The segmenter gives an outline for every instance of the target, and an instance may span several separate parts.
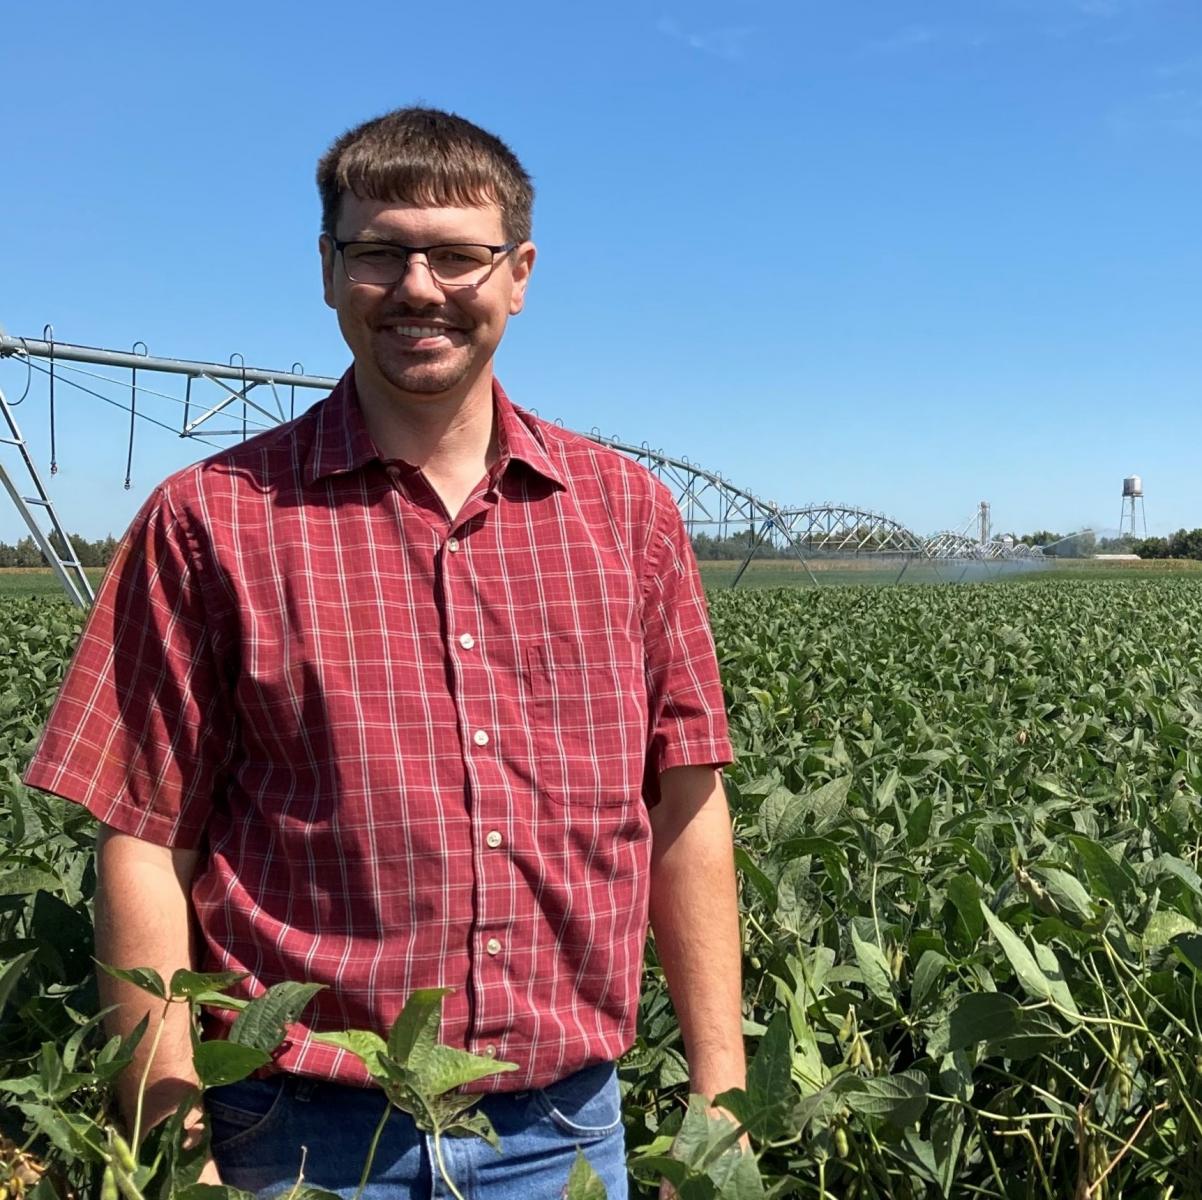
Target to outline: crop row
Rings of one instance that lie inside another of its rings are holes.
[[[1134,581],[1046,580],[965,587],[713,593],[710,606],[739,761],[727,777],[741,874],[749,1089],[728,1102],[751,1131],[759,1172],[729,1172],[703,1124],[686,1129],[682,1196],[979,1197],[1175,1197],[1195,1195],[1202,1172],[1202,1046],[1196,1000],[1202,965],[1202,758],[1202,582],[1165,578]],[[56,601],[8,601],[0,616],[0,1131],[53,1166],[36,1186],[41,1200],[97,1178],[77,1132],[103,1109],[116,1048],[97,1034],[90,956],[90,821],[77,810],[24,790],[17,779],[78,631],[78,618]],[[685,1068],[679,1034],[651,947],[637,1043],[621,1066],[628,1130],[641,1195],[684,1115]],[[62,1071],[87,1082],[62,1090]]]

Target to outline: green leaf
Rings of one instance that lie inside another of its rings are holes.
[[[420,1046],[431,1047],[436,1044],[441,1017],[442,999],[451,992],[451,988],[420,988],[411,993],[393,1024],[389,1034],[387,1045],[389,1057],[402,1066],[407,1066],[414,1049]]]
[[[845,808],[853,780],[851,775],[845,775],[826,784],[807,795],[804,800],[814,818],[815,832],[822,832],[833,825]]]
[[[173,1200],[255,1200],[254,1194],[226,1185],[218,1185],[196,1182],[177,1189],[173,1193]],[[287,1192],[283,1200],[287,1200]]]
[[[984,929],[984,920],[981,914],[981,888],[976,878],[965,870],[956,874],[948,881],[946,894],[960,918],[958,932],[965,945],[972,947],[979,941]]]
[[[194,1066],[201,1083],[206,1087],[214,1087],[238,1081],[247,1077],[271,1061],[269,1053],[251,1047],[223,1040],[202,1041],[196,1048],[193,1055]]]
[[[804,828],[809,810],[803,798],[795,795],[785,787],[778,785],[761,803],[759,810],[759,823],[762,836],[769,847],[791,839],[801,833]]]
[[[1065,869],[1054,867],[1032,868],[1032,873],[1041,881],[1061,911],[1071,913],[1083,920],[1091,920],[1096,916],[1097,907],[1087,890],[1077,877]]]
[[[9,997],[24,973],[29,964],[37,956],[37,949],[27,951],[15,958],[0,969],[0,1013],[2,1013]]]
[[[851,927],[851,934],[855,955],[864,984],[873,996],[891,1008],[897,1006],[893,992],[892,977],[888,961],[881,950],[876,944],[862,939],[853,923]]]
[[[1040,970],[1049,983],[1051,996],[1059,1008],[1079,1018],[1080,1014],[1056,955],[1050,946],[1036,941],[1033,944],[1034,957]]]
[[[879,1117],[900,1128],[918,1122],[928,1103],[929,1087],[926,1075],[916,1069],[895,1075],[872,1077],[859,1081],[861,1086],[857,1089],[846,1093],[845,1098],[849,1108],[863,1115]]]
[[[1072,800],[1073,796],[1056,778],[1050,776],[1038,776],[1031,780],[1032,786],[1053,797]]]
[[[918,848],[925,845],[929,837],[933,813],[933,804],[930,796],[924,796],[910,811],[906,817],[907,845],[912,849]]]
[[[1175,878],[1185,885],[1195,896],[1202,896],[1202,879],[1190,865],[1178,857],[1166,854],[1159,857],[1148,864],[1147,877],[1150,880],[1166,876]]]
[[[410,1059],[409,1068],[427,1095],[440,1095],[489,1076],[518,1070],[518,1064],[469,1053],[460,1049],[437,1044],[427,1047],[418,1043]]]
[[[1016,1029],[1012,1033],[999,1031],[987,1042],[987,1052],[1006,1058],[1017,1060],[1033,1057],[1063,1042],[1066,1036],[1061,1025],[1047,1009],[1022,1009],[1019,1015]]]
[[[320,984],[285,981],[274,985],[247,1005],[239,1014],[230,1029],[228,1040],[267,1052],[273,1051],[284,1039],[288,1025],[294,1022],[314,995],[324,987]]]
[[[937,951],[929,949],[923,951],[914,969],[911,984],[911,1003],[914,1008],[920,1007],[942,975],[948,963],[948,959]]]
[[[57,876],[43,869],[35,867],[20,867],[6,872],[0,876],[0,897],[32,894],[37,891],[60,893],[64,890],[63,885]]]
[[[778,903],[776,886],[768,876],[762,871],[743,847],[736,846],[734,852],[735,862],[740,873],[749,880],[770,910],[775,909]]]
[[[102,1161],[94,1140],[97,1134],[97,1129],[94,1123],[84,1115],[63,1112],[54,1107],[38,1103],[20,1103],[15,1106],[31,1120],[38,1131],[43,1134],[61,1151],[70,1158],[97,1164]]]
[[[97,961],[97,966],[106,973],[115,978],[131,984],[165,1001],[168,999],[167,989],[159,973],[153,969],[141,967],[127,969],[119,968]]]
[[[1020,984],[1029,995],[1038,1000],[1054,998],[1053,985],[1040,968],[1034,956],[1020,937],[993,913],[982,900],[981,909],[985,920],[999,942]]]
[[[1175,910],[1169,909],[1160,909],[1151,914],[1142,933],[1142,941],[1145,949],[1157,949],[1170,943],[1172,939],[1181,934],[1196,934],[1200,931],[1195,923]]]
[[[761,1038],[747,1069],[747,1094],[752,1104],[758,1108],[775,1104],[792,1092],[791,1072],[792,1068],[792,1043],[788,1014],[779,1009],[770,1020],[765,1035]]]
[[[1094,890],[1115,905],[1121,904],[1136,887],[1135,876],[1126,865],[1118,863],[1101,844],[1082,835],[1073,834],[1067,837],[1074,849]]]
[[[581,1151],[577,1149],[575,1161],[569,1176],[567,1186],[562,1200],[607,1200],[607,1190],[601,1178],[589,1163]]]
[[[316,1034],[311,1038],[314,1042],[332,1046],[347,1051],[360,1059],[373,1079],[381,1083],[388,1078],[381,1064],[381,1057],[387,1054],[387,1045],[383,1038],[373,1032],[360,1030],[351,1030],[329,1033]]]
[[[463,1111],[450,1118],[443,1127],[444,1132],[453,1136],[473,1136],[481,1138],[499,1152],[502,1148],[499,1138],[487,1114],[479,1110]],[[469,1097],[466,1101],[474,1105],[480,1097]]]
[[[41,1047],[38,1059],[38,1076],[41,1086],[43,1096],[47,1098],[55,1097],[63,1076],[63,1063],[57,1048],[53,1042],[44,1042]]]
[[[820,919],[824,898],[822,888],[810,875],[811,868],[808,859],[793,859],[787,863],[782,872],[777,886],[778,898],[777,920],[782,928],[801,937],[808,936]]]
[[[949,1015],[949,1034],[947,1049],[954,1052],[997,1037],[1004,1037],[1018,1031],[1021,1008],[1016,1000],[1007,994],[994,992],[962,993],[956,1000]]]
[[[247,972],[236,972],[199,973],[186,969],[179,969],[173,973],[170,983],[170,994],[173,1000],[194,1000],[201,995],[214,991],[222,991],[247,977]]]

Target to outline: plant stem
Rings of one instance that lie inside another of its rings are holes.
[[[447,1170],[442,1154],[440,1133],[436,1127],[433,1133],[434,1148],[439,1172],[455,1200],[465,1200],[456,1187]]]
[[[134,1124],[131,1143],[134,1154],[137,1155],[140,1151],[144,1098],[149,1076],[162,1036],[168,1011],[172,1002],[170,998],[165,1002],[140,1081],[136,1100]]]
[[[391,1112],[392,1105],[386,1096],[383,1111],[374,1131],[357,1189],[354,1196],[354,1200],[359,1200],[365,1190],[383,1132]]]

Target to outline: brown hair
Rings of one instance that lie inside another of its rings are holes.
[[[493,201],[500,208],[506,239],[519,243],[530,238],[533,191],[532,181],[515,155],[500,139],[455,114],[435,109],[411,107],[391,111],[342,134],[320,159],[316,173],[322,208],[322,231],[333,237],[343,194],[348,191],[364,199],[434,206],[475,206]]]

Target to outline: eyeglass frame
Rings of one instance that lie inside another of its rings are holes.
[[[497,254],[510,252],[522,245],[521,241],[497,245],[468,242],[438,243],[422,246],[410,246],[385,240],[359,239],[341,240],[327,234],[337,254],[341,257],[344,272],[349,282],[364,284],[350,276],[344,252],[345,248],[352,245],[367,245],[405,252],[405,258],[401,274],[392,284],[366,284],[366,286],[393,287],[402,282],[407,274],[413,253],[428,255],[428,251],[457,246],[472,246],[489,250],[492,256],[487,273],[480,279],[470,283],[445,282],[436,275],[427,257],[425,263],[432,280],[441,288],[447,287],[452,288],[479,287],[489,279],[497,266]]]

